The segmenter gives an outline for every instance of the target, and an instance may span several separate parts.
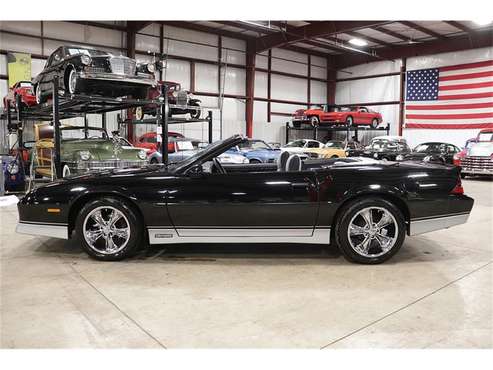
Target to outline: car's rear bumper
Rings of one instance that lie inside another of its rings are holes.
[[[411,219],[409,225],[409,235],[416,235],[447,228],[468,222],[467,221],[474,203],[473,199],[465,195],[450,195],[447,200],[449,213],[445,214],[421,217]]]

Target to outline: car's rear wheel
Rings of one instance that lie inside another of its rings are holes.
[[[77,90],[77,84],[78,78],[76,70],[74,68],[70,68],[66,82],[67,86],[66,87],[66,91],[67,91],[72,95],[76,94]]]
[[[313,117],[310,117],[310,123],[312,127],[318,127],[320,123],[319,117],[315,116],[311,116]]]
[[[96,259],[106,261],[113,261],[120,260],[133,255],[138,248],[142,238],[142,222],[130,206],[124,201],[117,198],[108,197],[91,201],[84,206],[77,217],[75,225],[76,235],[79,238],[84,249],[90,256]]]
[[[348,261],[366,264],[377,264],[386,261],[398,252],[404,242],[406,229],[404,217],[402,213],[395,205],[388,201],[377,197],[371,197],[369,198],[356,200],[344,206],[336,223],[334,235],[338,246],[341,252]]]
[[[348,116],[346,119],[346,125],[351,127],[352,126],[354,125],[354,120],[352,116]]]
[[[371,128],[377,128],[378,126],[378,120],[375,118],[374,118],[371,123]]]

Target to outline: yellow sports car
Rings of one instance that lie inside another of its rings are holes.
[[[311,158],[343,158],[349,156],[354,156],[359,155],[362,149],[359,144],[355,142],[337,141],[329,141],[321,148],[317,148],[307,149],[303,152]]]

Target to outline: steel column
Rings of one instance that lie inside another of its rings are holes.
[[[52,109],[54,132],[54,156],[53,156],[55,168],[56,178],[61,178],[62,176],[61,159],[60,155],[61,149],[60,127],[59,112],[59,77],[54,75],[53,81],[53,85],[52,92],[53,90],[52,103]]]
[[[403,128],[405,120],[404,114],[405,110],[405,92],[406,70],[407,60],[406,58],[402,58],[401,74],[400,81],[400,89],[399,112],[399,120],[398,135],[402,135]]]
[[[212,143],[213,139],[213,120],[212,111],[210,110],[209,109],[207,118],[208,124],[208,142],[211,143]]]
[[[164,102],[157,109],[161,111],[156,112],[158,127],[161,126],[161,145],[162,163],[167,165],[168,161],[168,113],[169,109],[168,102],[168,84],[163,84],[161,88],[161,96],[164,97]]]
[[[246,112],[245,116],[246,120],[246,135],[251,138],[253,134],[253,122],[254,100],[254,93],[255,71],[255,59],[256,55],[255,50],[255,42],[247,42],[246,65]]]

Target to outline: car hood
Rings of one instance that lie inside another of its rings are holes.
[[[90,140],[70,140],[62,142],[61,147],[62,157],[71,157],[82,151],[90,151],[93,160],[112,160],[116,159],[139,160],[138,153],[143,149],[129,146],[118,145],[111,140]]]
[[[471,147],[468,152],[467,155],[474,156],[489,156],[493,154],[493,142],[478,142]]]

